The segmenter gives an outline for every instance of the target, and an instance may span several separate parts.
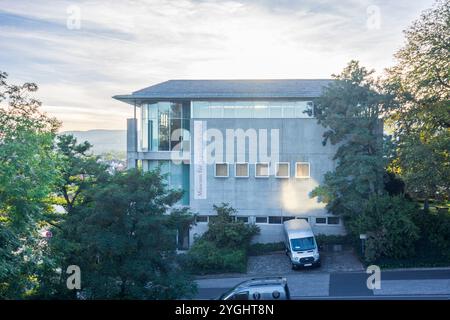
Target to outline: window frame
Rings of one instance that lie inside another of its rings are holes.
[[[315,224],[322,225],[327,225],[328,219],[328,217],[315,217]],[[317,222],[317,219],[323,219],[326,221],[324,222]]]
[[[255,165],[255,178],[259,178],[266,179],[270,177],[270,163],[268,162],[256,162]],[[267,165],[267,175],[262,176],[258,175],[257,174],[257,169],[258,165],[262,165]]]
[[[340,217],[338,217],[328,216],[327,219],[327,225],[331,225],[334,226],[332,225],[336,226],[341,224],[341,220]],[[330,218],[335,219],[337,219],[338,223],[329,223],[329,220]]]
[[[295,178],[298,179],[310,179],[311,177],[311,166],[310,162],[296,162],[295,165]],[[308,166],[308,176],[299,176],[298,173],[298,164],[302,165],[307,164]]]
[[[235,178],[247,178],[251,177],[249,175],[249,163],[247,162],[236,162],[234,167],[235,171]],[[246,176],[238,176],[237,173],[237,166],[240,165],[245,165],[243,164],[247,165],[247,172]]]
[[[208,223],[209,221],[209,216],[207,215],[196,215],[195,219],[195,223]],[[197,221],[198,216],[199,217],[206,217],[206,221]]]
[[[282,216],[272,216],[268,216],[268,224],[278,225],[282,225],[283,223],[283,221]],[[274,218],[279,218],[280,220],[280,222],[278,223],[271,223],[270,220],[271,217]]]
[[[219,162],[214,164],[214,177],[217,178],[228,178],[229,176],[229,163],[227,162]],[[217,165],[221,165],[222,164],[226,165],[227,171],[227,175],[225,176],[218,176],[217,173]]]
[[[255,220],[254,218],[255,224],[268,224],[268,216],[255,216]],[[257,218],[265,218],[265,222],[257,222]]]
[[[275,165],[275,177],[281,179],[290,178],[290,163],[288,162],[277,162]],[[286,176],[279,176],[278,173],[278,168],[280,164],[287,164],[288,168],[288,175]]]
[[[234,217],[236,222],[240,222],[239,221],[246,223],[244,224],[248,224],[250,221],[250,217],[248,216],[236,216]],[[243,221],[239,219],[246,219],[246,221]]]

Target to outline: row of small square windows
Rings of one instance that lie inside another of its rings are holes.
[[[286,221],[297,218],[293,216],[255,216],[253,220],[248,216],[235,216],[233,220],[240,221],[246,223],[252,222],[258,224],[281,224]],[[340,217],[316,217],[311,219],[314,219],[315,224],[320,225],[340,225]],[[215,219],[213,218],[217,216],[198,215],[195,219],[197,223],[208,223],[210,219]],[[296,219],[303,219],[310,222],[310,218],[306,217],[299,217]]]
[[[290,162],[279,162],[275,164],[275,178],[290,178]],[[296,162],[295,171],[295,178],[310,178],[310,162]],[[235,163],[235,178],[249,178],[249,163],[244,162],[242,163]],[[269,178],[269,163],[255,163],[255,177],[260,178]],[[229,177],[229,163],[215,163],[215,177],[222,178]]]

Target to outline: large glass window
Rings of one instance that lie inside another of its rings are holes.
[[[184,205],[189,205],[189,165],[185,164],[176,164],[169,160],[145,160],[148,161],[148,167],[147,165],[149,171],[159,168],[161,173],[165,177],[166,181],[170,188],[177,189],[181,189],[184,191],[183,196],[180,202]]]
[[[171,119],[170,122],[170,129],[171,135],[170,139],[171,141],[170,150],[174,150],[175,146],[180,143],[181,143],[183,139],[182,126],[181,119]]]
[[[163,108],[160,108],[158,114],[159,120],[158,118],[159,124],[159,146],[158,150],[161,151],[169,151],[170,149],[170,145],[169,141],[170,137],[169,116],[169,111],[167,107],[169,106],[163,104]]]
[[[172,150],[178,144],[182,142],[181,148],[188,148],[190,143],[183,143],[189,141],[189,134],[185,132],[190,130],[190,102],[181,103],[165,102],[160,102],[152,104],[146,104],[142,105],[141,144],[142,151],[167,151]]]
[[[311,118],[305,111],[313,107],[311,101],[193,101],[193,118]]]

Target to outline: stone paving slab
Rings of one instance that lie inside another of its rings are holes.
[[[351,249],[347,249],[340,251],[331,251],[321,252],[322,266],[319,268],[308,268],[297,270],[292,270],[288,256],[283,252],[279,252],[258,256],[249,256],[248,263],[247,274],[252,276],[273,275],[283,275],[305,273],[328,273],[337,272],[360,271],[364,270],[363,266]]]

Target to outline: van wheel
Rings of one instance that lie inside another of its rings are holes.
[[[293,263],[292,265],[292,270],[297,270],[297,265],[296,267]]]

